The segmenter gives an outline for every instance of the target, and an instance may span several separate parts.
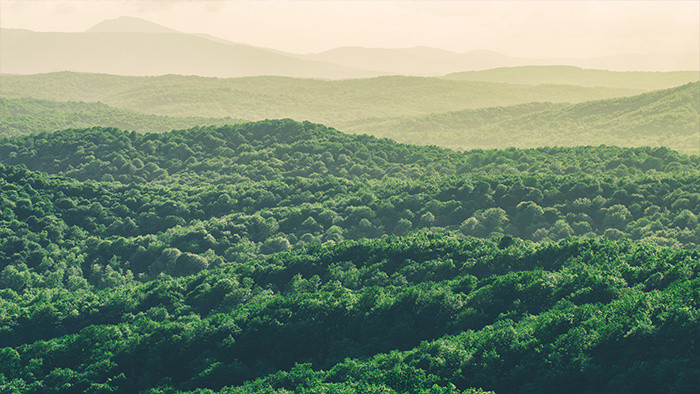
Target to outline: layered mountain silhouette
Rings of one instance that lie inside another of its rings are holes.
[[[465,71],[528,65],[571,65],[581,67],[624,71],[635,70],[700,70],[700,52],[660,54],[629,54],[587,59],[562,58],[542,59],[512,57],[492,51],[478,50],[460,53],[427,47],[403,48],[382,48],[342,47],[315,54],[295,54],[233,42],[204,34],[188,34],[142,19],[126,16],[99,23],[83,32],[72,33],[40,32],[18,29],[3,29],[0,33],[0,47],[2,51],[1,74],[28,74],[67,71],[106,73],[124,75],[155,75],[172,74],[229,77],[268,75],[331,79],[354,78],[401,74],[408,75],[433,76]]]
[[[155,75],[172,74],[229,77],[265,75],[278,75],[298,77],[329,78],[344,78],[376,76],[381,73],[354,69],[349,67],[312,60],[301,59],[293,55],[247,45],[212,39],[207,36],[181,33],[150,22],[134,18],[120,18],[103,22],[81,33],[34,32],[20,29],[3,29],[0,35],[0,47],[2,51],[2,62],[0,72],[7,74],[30,74],[60,71],[76,71],[128,75]]]

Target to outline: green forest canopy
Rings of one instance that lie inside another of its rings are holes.
[[[691,341],[699,335],[700,158],[664,148],[595,147],[454,151],[342,133],[322,125],[286,119],[147,134],[95,127],[0,139],[0,390],[13,392],[218,390],[224,392],[279,391],[336,392],[411,392],[618,391],[689,392],[700,383],[700,353]]]

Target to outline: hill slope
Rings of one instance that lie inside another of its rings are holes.
[[[339,127],[349,132],[367,133],[404,142],[422,144],[436,144],[457,149],[521,147],[534,147],[543,145],[576,146],[582,145],[653,146],[665,146],[684,151],[697,153],[700,149],[700,123],[697,118],[700,111],[700,83],[696,82],[675,88],[651,92],[636,96],[574,104],[544,104],[535,103],[509,107],[480,109],[414,117],[377,119],[342,123]]]
[[[93,126],[114,127],[126,130],[133,130],[141,132],[162,132],[177,129],[189,128],[199,125],[222,125],[244,122],[240,119],[191,117],[185,118],[171,117],[147,114],[135,111],[113,108],[101,103],[69,102],[60,102],[27,98],[15,99],[0,98],[0,137],[51,131],[70,128],[84,128]]]
[[[69,73],[22,75],[4,75],[0,80],[0,97],[29,97],[48,100],[99,101],[112,106],[163,115],[178,116],[230,117],[257,120],[269,118],[289,118],[319,122],[334,126],[344,121],[368,118],[423,114],[483,107],[512,105],[534,101],[575,102],[629,95],[642,92],[638,90],[611,88],[594,88],[560,85],[548,85],[536,86],[448,80],[437,78],[407,77],[386,77],[332,81],[275,77],[254,77],[225,79],[177,76],[172,75],[157,77],[127,77],[110,75]]]
[[[37,32],[13,29],[2,29],[0,44],[3,54],[2,74],[29,74],[65,71],[104,73],[124,75],[153,75],[174,74],[225,77],[260,75],[278,75],[313,78],[342,78],[375,76],[380,73],[360,70],[323,62],[301,59],[294,56],[247,45],[218,42],[201,36],[181,33],[129,31],[121,32],[105,28],[95,32],[71,33]]]
[[[700,71],[648,72],[621,72],[602,70],[584,69],[572,66],[523,66],[519,67],[499,68],[480,71],[472,71],[453,73],[443,77],[447,79],[492,82],[527,84],[537,85],[542,84],[566,84],[582,86],[601,86],[623,88],[652,90],[665,89],[700,80]]]

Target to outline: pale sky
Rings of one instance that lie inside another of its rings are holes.
[[[82,31],[101,21],[125,15],[143,18],[180,31],[191,33],[206,33],[233,41],[298,53],[318,52],[340,46],[395,47],[429,46],[461,52],[476,49],[487,49],[513,56],[530,57],[590,57],[624,53],[654,53],[696,51],[700,48],[700,1],[419,1],[268,1],[262,2],[238,1],[16,1],[0,0],[0,26],[7,28],[24,28],[36,31]]]

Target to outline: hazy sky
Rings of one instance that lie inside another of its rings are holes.
[[[422,45],[458,51],[488,49],[515,56],[549,57],[554,56],[590,57],[621,53],[641,53],[695,51],[700,48],[700,1],[694,1],[521,1],[414,1],[404,2],[382,1],[60,1],[13,1],[1,0],[0,5],[0,26],[8,28],[25,28],[37,31],[82,31],[103,20],[126,15],[147,19],[184,32],[207,33],[234,41],[299,53],[316,52],[340,46],[354,45],[372,47],[408,47]]]

